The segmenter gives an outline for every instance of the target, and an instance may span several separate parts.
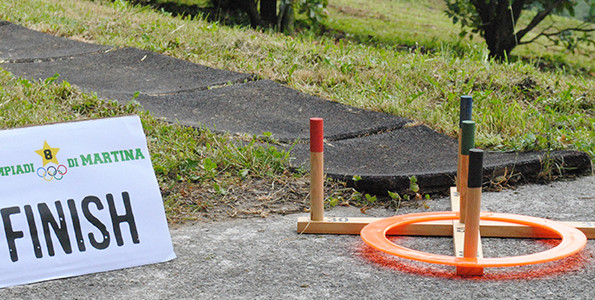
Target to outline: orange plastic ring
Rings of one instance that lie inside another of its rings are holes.
[[[540,228],[554,233],[562,238],[561,242],[555,247],[542,252],[521,256],[490,258],[469,258],[441,255],[418,251],[394,244],[385,235],[390,230],[391,234],[398,233],[398,228],[410,224],[428,221],[447,220],[455,220],[459,218],[459,212],[440,212],[421,213],[395,216],[383,219],[370,223],[361,230],[361,237],[367,244],[380,251],[400,257],[424,262],[462,267],[503,267],[536,264],[561,259],[576,254],[584,248],[587,242],[586,236],[579,229],[557,222],[535,217],[511,214],[484,212],[480,213],[480,220],[495,221],[525,225]]]

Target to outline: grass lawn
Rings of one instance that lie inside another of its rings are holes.
[[[440,50],[446,47],[461,53],[465,52],[469,47],[482,48],[484,41],[478,36],[463,39],[459,37],[460,28],[459,24],[453,24],[451,19],[443,12],[446,7],[444,0],[394,1],[337,0],[329,2],[329,18],[325,23],[328,29],[342,31],[352,39],[361,43],[396,46],[404,48],[417,47],[423,47],[430,50]],[[565,50],[563,46],[555,46],[545,38],[540,38],[534,43],[518,46],[513,50],[511,59],[521,59],[533,64],[574,73],[593,73],[595,69],[595,46],[589,45],[574,53]],[[582,22],[575,19],[553,16],[549,16],[533,31],[542,30],[553,24],[560,28],[576,26]],[[536,12],[526,10],[519,21],[519,26],[526,26]],[[532,39],[536,34],[531,31],[524,40]]]
[[[458,28],[450,23],[434,0],[410,1],[377,1],[365,7],[366,1],[347,0],[331,1],[329,26],[354,38],[329,35],[321,37],[308,34],[288,36],[272,32],[225,26],[196,17],[174,17],[169,13],[120,1],[50,0],[0,1],[0,19],[52,34],[89,42],[146,49],[215,68],[254,74],[286,84],[298,90],[333,101],[413,119],[443,133],[454,136],[457,130],[459,96],[466,94],[474,96],[474,119],[478,122],[477,143],[483,148],[509,150],[579,149],[595,157],[595,80],[588,70],[593,66],[593,57],[558,54],[564,66],[543,71],[520,58],[504,65],[488,60],[486,48],[477,41],[457,40]],[[248,143],[234,143],[235,138],[160,123],[137,108],[104,102],[66,85],[21,80],[2,73],[0,79],[0,103],[14,103],[11,109],[3,105],[0,127],[10,127],[100,116],[138,113],[142,116],[170,220],[179,220],[199,215],[266,214],[266,210],[242,202],[246,197],[260,198],[265,204],[281,198],[296,204],[290,210],[302,210],[307,196],[306,174],[289,172],[286,153]],[[349,190],[335,184],[331,187],[332,198],[350,202]],[[534,59],[539,56],[535,49],[518,49],[519,56]],[[404,50],[401,45],[415,43],[433,51]],[[404,21],[397,12],[411,17]],[[45,112],[36,112],[41,105]]]
[[[95,96],[82,93],[65,82],[56,85],[52,79],[40,82],[16,78],[9,73],[0,69],[0,129],[60,122],[136,114],[140,116],[145,130],[153,164],[164,200],[168,219],[173,222],[204,217],[210,219],[234,216],[267,214],[272,211],[285,213],[301,211],[306,207],[309,188],[305,174],[288,172],[288,153],[277,151],[276,147],[258,146],[253,142],[267,143],[246,137],[243,143],[238,143],[238,138],[211,133],[207,130],[199,130],[165,123],[157,120],[134,104],[122,105],[116,102],[102,101]],[[329,183],[329,191],[336,193],[349,193],[349,189],[340,190],[337,183]],[[276,203],[267,203],[274,198]]]

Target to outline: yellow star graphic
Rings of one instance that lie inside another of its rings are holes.
[[[56,155],[60,148],[54,148],[50,147],[46,140],[45,142],[44,140],[44,145],[42,149],[36,150],[35,152],[41,156],[43,160],[43,166],[47,165],[50,161],[56,164],[59,164],[58,159],[57,161]]]

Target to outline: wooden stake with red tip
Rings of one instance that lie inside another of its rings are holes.
[[[311,221],[324,221],[324,144],[323,140],[324,134],[323,118],[310,118],[310,174],[311,178],[310,193],[310,199],[311,205],[310,209],[311,217],[310,216]]]

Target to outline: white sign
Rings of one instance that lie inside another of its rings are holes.
[[[140,119],[136,116],[123,117],[40,126],[0,131],[0,287],[14,285],[167,261],[175,258],[168,229],[159,187],[155,177]]]

